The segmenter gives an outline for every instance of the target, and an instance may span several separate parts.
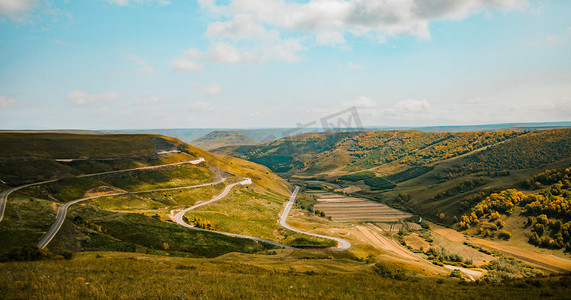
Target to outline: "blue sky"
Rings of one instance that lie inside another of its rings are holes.
[[[298,123],[306,123],[355,105],[364,126],[414,126],[459,125],[513,122],[571,121],[571,1],[480,0],[453,1],[439,0],[236,0],[232,1],[122,0],[0,0],[0,129],[78,129],[291,127]]]

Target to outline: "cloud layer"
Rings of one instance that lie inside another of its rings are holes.
[[[0,108],[6,108],[10,106],[11,106],[16,103],[16,100],[11,98],[9,98],[5,96],[0,95]]]
[[[96,95],[92,94],[88,94],[83,91],[77,90],[68,93],[67,98],[72,104],[79,106],[83,106],[99,102],[110,101],[118,99],[120,95],[116,92],[111,92],[104,94]]]
[[[0,16],[4,16],[9,18],[13,20],[20,21],[28,12],[38,8],[40,4],[40,0],[0,0]]]
[[[206,51],[191,49],[194,59],[204,59],[220,63],[240,63],[244,62],[255,63],[271,60],[294,62],[300,61],[298,53],[310,47],[321,46],[333,46],[346,44],[348,36],[364,38],[383,43],[389,37],[401,35],[417,36],[422,39],[430,39],[429,25],[432,21],[443,20],[458,20],[488,10],[510,10],[525,6],[528,0],[469,0],[461,1],[439,0],[312,0],[304,3],[282,0],[236,0],[221,4],[214,0],[199,0],[200,5],[218,20],[209,24],[205,36],[212,42]]]
[[[121,6],[127,6],[133,4],[156,4],[161,6],[170,5],[172,1],[166,0],[107,0],[109,3]]]

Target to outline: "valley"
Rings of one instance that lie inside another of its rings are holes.
[[[476,296],[483,292],[482,285],[501,294],[506,281],[522,282],[536,278],[553,293],[564,291],[547,277],[565,281],[571,269],[571,259],[565,244],[568,240],[569,166],[571,156],[568,152],[569,129],[551,131],[438,134],[413,132],[318,133],[287,137],[296,143],[280,150],[282,140],[262,144],[248,153],[267,153],[257,159],[217,149],[214,154],[169,137],[150,135],[107,135],[2,133],[0,141],[24,141],[0,156],[3,217],[0,221],[1,256],[4,264],[16,273],[2,276],[25,276],[21,266],[30,264],[47,272],[65,263],[101,268],[99,260],[124,260],[144,272],[163,269],[162,264],[175,266],[175,272],[225,276],[229,288],[236,290],[247,274],[289,281],[312,276],[327,278],[328,282],[315,287],[318,291],[335,281],[332,276],[345,276],[347,282],[368,281],[381,285],[391,283],[427,288],[433,296],[440,285],[449,288],[442,296],[449,299],[460,282]],[[65,283],[73,292],[98,296],[104,289],[87,291]],[[533,157],[517,164],[513,158],[534,148]],[[18,287],[20,280],[12,279],[0,286],[4,290]],[[104,143],[106,150],[94,157],[92,144]],[[102,278],[77,274],[87,282],[101,282]],[[539,291],[529,287],[521,290],[530,296]],[[52,285],[48,290],[58,295],[60,286]],[[221,271],[217,264],[232,266],[232,270]],[[530,244],[533,234],[539,234],[537,245]],[[537,139],[553,141],[538,145]],[[74,145],[61,150],[58,145]],[[343,295],[360,292],[346,290]],[[209,290],[211,296],[221,291]],[[171,293],[167,284],[164,293]]]

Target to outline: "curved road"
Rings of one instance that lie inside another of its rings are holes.
[[[59,231],[66,217],[68,208],[72,205],[81,202],[94,199],[103,197],[145,193],[167,191],[171,190],[196,188],[214,185],[224,182],[228,178],[222,178],[213,182],[191,186],[180,187],[163,189],[159,189],[143,191],[131,192],[125,192],[110,194],[100,195],[89,197],[79,199],[68,202],[59,207],[55,221],[47,232],[37,245],[40,248],[45,248],[51,241]]]
[[[66,203],[60,206],[55,221],[47,232],[37,245],[39,248],[45,248],[51,241],[59,231],[66,217],[68,208],[72,205],[81,202],[103,197],[154,192],[203,187],[217,184],[225,181],[228,178],[221,178],[210,183],[201,184],[192,186],[170,188],[131,192],[124,192],[88,197],[74,200]],[[205,231],[233,237],[250,239],[259,242],[270,244],[282,248],[293,248],[274,241],[245,235],[216,231],[203,229],[192,226],[184,222],[183,218],[186,212],[222,199],[227,195],[233,187],[239,184],[242,185],[252,184],[250,177],[243,180],[226,186],[223,192],[209,200],[185,209],[179,212],[175,215],[173,220],[180,225],[198,231]],[[333,240],[339,243],[339,246],[333,250],[342,251],[349,249],[351,245],[348,241],[338,238],[301,231],[291,227],[286,224],[286,220],[292,207],[299,190],[299,186],[296,187],[288,202],[280,220],[280,225],[285,228],[292,231],[312,236]],[[79,177],[84,177],[108,174],[161,167],[171,165],[187,163],[197,164],[205,160],[201,158],[196,160],[156,166],[138,168],[134,169],[122,170],[105,172],[78,176]],[[12,192],[26,187],[58,181],[57,179],[47,181],[29,184],[10,189],[0,194],[4,206],[8,195]],[[3,206],[0,207],[3,212]]]
[[[153,169],[176,165],[185,164],[189,163],[195,165],[205,161],[205,158],[199,158],[195,160],[179,162],[161,165],[136,168],[130,169],[110,171],[90,174],[87,174],[76,176],[77,178],[88,177],[111,174],[133,171]],[[2,221],[4,214],[6,203],[9,195],[13,192],[27,187],[49,183],[54,182],[60,179],[51,180],[34,183],[24,185],[12,188],[1,193],[0,196],[0,222]]]
[[[344,251],[349,249],[351,245],[348,241],[343,239],[334,237],[316,234],[299,230],[289,226],[286,221],[290,211],[294,203],[299,190],[299,186],[296,186],[294,191],[291,196],[289,202],[288,202],[280,219],[280,225],[285,228],[292,231],[316,237],[328,239],[336,241],[338,244],[337,248],[333,249],[336,251]]]
[[[282,248],[292,248],[274,241],[245,235],[223,232],[204,229],[195,227],[190,225],[183,220],[184,215],[189,211],[202,206],[219,200],[226,196],[230,191],[233,187],[239,184],[242,185],[251,184],[252,182],[250,178],[245,178],[244,180],[228,185],[223,191],[223,192],[209,200],[195,205],[191,207],[185,209],[179,212],[174,216],[173,220],[178,224],[187,228],[195,230],[200,231],[210,232],[232,237],[244,238],[273,245]]]
[[[2,221],[4,214],[6,203],[9,195],[13,192],[27,187],[49,183],[57,181],[57,179],[55,180],[51,180],[28,184],[12,188],[2,192],[0,195],[0,222]]]

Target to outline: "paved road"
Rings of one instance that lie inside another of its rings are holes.
[[[316,234],[299,230],[289,226],[286,221],[290,211],[295,201],[295,199],[299,191],[299,186],[296,186],[294,191],[291,196],[289,202],[288,202],[280,219],[280,225],[285,228],[292,231],[312,236],[322,238],[333,240],[337,242],[338,244],[337,248],[333,249],[336,251],[343,251],[348,250],[351,246],[350,242],[346,240],[334,237]]]
[[[40,241],[37,245],[40,248],[45,248],[57,233],[65,220],[68,208],[72,205],[80,202],[94,199],[107,196],[121,195],[127,193],[117,193],[113,194],[102,195],[84,198],[71,201],[64,204],[59,208],[57,213],[56,220],[48,231]]]
[[[94,176],[112,174],[133,171],[153,169],[162,168],[162,167],[178,165],[183,164],[193,164],[195,165],[205,161],[205,158],[199,158],[195,160],[172,163],[154,166],[143,167],[130,169],[111,171],[75,176],[79,178],[84,177],[90,177]],[[1,193],[0,196],[0,222],[2,221],[4,214],[6,203],[9,195],[13,192],[27,187],[39,185],[54,182],[60,179],[51,180],[34,183],[24,185],[12,188]]]
[[[245,235],[223,232],[204,229],[195,227],[190,225],[185,222],[183,218],[185,214],[189,211],[197,208],[211,203],[219,200],[225,197],[230,191],[233,187],[239,184],[242,185],[251,184],[252,182],[250,178],[243,179],[245,180],[228,185],[223,191],[223,192],[209,200],[195,205],[191,207],[185,209],[179,212],[175,215],[173,219],[176,223],[180,225],[194,230],[214,233],[221,234],[227,236],[233,237],[250,239],[255,241],[270,244],[282,248],[292,248],[274,241]]]
[[[48,231],[40,241],[37,246],[41,248],[45,248],[51,241],[59,231],[65,220],[67,213],[68,208],[72,205],[81,202],[98,198],[112,196],[116,196],[130,194],[135,194],[157,192],[172,190],[183,189],[187,189],[203,187],[218,184],[225,181],[228,178],[222,178],[210,183],[182,187],[163,189],[159,189],[143,191],[131,192],[123,192],[110,194],[100,195],[89,197],[79,199],[68,202],[64,204],[59,208],[57,213],[56,220],[52,225]]]
[[[0,195],[0,222],[2,221],[4,214],[6,203],[9,195],[13,192],[27,187],[49,183],[57,181],[58,180],[47,180],[49,181],[45,181],[34,183],[28,184],[12,188],[2,192]]]

